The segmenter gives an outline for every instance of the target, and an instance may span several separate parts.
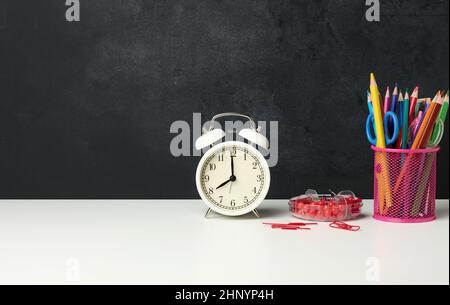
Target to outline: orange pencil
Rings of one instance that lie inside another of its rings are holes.
[[[442,106],[442,99],[440,91],[439,91],[432,103],[429,110],[428,110],[423,122],[413,143],[411,149],[416,149],[425,148],[429,140],[430,136],[435,124],[440,110]]]
[[[439,116],[440,111],[443,105],[443,100],[442,96],[440,96],[437,101],[434,108],[434,111],[430,120],[428,127],[424,133],[422,141],[419,145],[420,148],[427,148],[427,146],[430,140],[431,135],[434,129],[434,127]]]
[[[413,144],[412,143],[411,149],[419,149],[426,146],[429,140],[430,136],[435,124],[437,117],[442,106],[442,98],[440,92],[438,93],[431,103],[416,137]],[[408,165],[411,160],[411,154],[406,160],[403,169],[400,173],[393,190],[394,194],[397,192],[404,177],[406,173],[405,169],[408,168]],[[436,109],[440,109],[437,112]]]

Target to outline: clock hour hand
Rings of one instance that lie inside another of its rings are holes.
[[[233,180],[230,179],[221,184],[216,188],[216,190],[224,186]]]
[[[232,175],[229,180],[228,180],[221,184],[216,188],[216,190],[222,187],[231,182],[235,182],[236,181],[236,177],[233,175]]]

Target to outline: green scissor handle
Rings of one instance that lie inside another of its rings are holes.
[[[442,120],[440,119],[438,119],[435,125],[430,139],[427,146],[430,148],[433,148],[438,146],[442,139],[444,132],[444,124]]]
[[[419,101],[421,102],[417,102],[417,103],[414,110],[415,110],[414,112],[416,118],[418,115],[419,111],[424,111],[422,110],[426,109],[426,102],[424,101]]]

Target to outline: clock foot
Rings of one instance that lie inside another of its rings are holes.
[[[261,218],[261,216],[258,210],[256,209],[252,210],[253,214],[258,218]],[[210,208],[209,207],[204,217],[207,218],[209,218],[210,214],[214,211]]]
[[[209,208],[206,213],[204,217],[207,218],[208,218],[209,214],[213,211],[211,210],[213,209]]]

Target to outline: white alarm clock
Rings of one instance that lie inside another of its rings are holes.
[[[210,126],[196,142],[196,149],[200,150],[212,146],[201,159],[196,172],[196,183],[197,189],[202,199],[209,207],[206,217],[211,210],[227,216],[239,216],[252,212],[259,218],[257,208],[265,198],[268,192],[270,184],[270,172],[267,162],[261,153],[253,146],[244,142],[236,141],[229,141],[216,145],[212,145],[224,138],[226,134],[222,129],[213,128],[216,119],[227,116],[237,116],[247,118],[252,128],[244,128],[238,133],[242,138],[265,149],[269,149],[269,140],[259,132],[255,122],[251,117],[237,113],[221,113],[212,118]]]

